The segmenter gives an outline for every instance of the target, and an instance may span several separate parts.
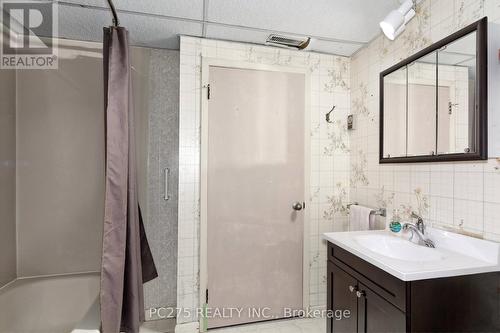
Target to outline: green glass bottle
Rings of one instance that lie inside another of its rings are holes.
[[[400,232],[402,227],[400,221],[394,218],[393,219],[390,223],[389,227],[392,232],[396,233]]]

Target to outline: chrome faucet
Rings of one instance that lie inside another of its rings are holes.
[[[425,236],[425,226],[423,218],[421,216],[414,212],[412,212],[410,216],[418,221],[415,224],[411,223],[406,223],[403,225],[403,229],[406,230],[410,230],[412,233],[410,238],[410,242],[413,238],[413,237],[415,233],[419,237],[419,241],[418,243],[419,245],[423,245],[427,247],[435,248],[434,242]]]
[[[418,224],[409,223],[405,223],[403,226],[403,230],[410,230],[412,233],[409,240],[412,241],[413,237],[416,233],[419,239],[418,244],[421,245],[432,248],[435,248],[433,241],[428,238],[422,233]]]

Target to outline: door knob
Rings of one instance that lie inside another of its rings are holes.
[[[292,208],[297,211],[299,211],[303,209],[303,205],[299,202],[295,202],[294,204],[293,202]]]
[[[356,291],[356,295],[359,299],[360,298],[363,296],[365,296],[365,292],[363,291]]]
[[[352,292],[357,291],[357,287],[351,285],[349,286],[349,290],[352,294]]]

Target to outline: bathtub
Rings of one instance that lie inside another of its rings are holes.
[[[99,273],[84,273],[47,277],[21,278],[12,282],[0,289],[0,333],[99,333],[100,323],[99,299],[100,279]],[[147,327],[141,327],[140,333],[159,333],[158,331]]]
[[[98,273],[83,273],[70,275],[47,277],[23,278],[14,281],[0,289],[0,333],[69,333],[78,325],[95,304],[99,294],[100,280]]]
[[[100,323],[100,304],[97,298],[90,308],[81,320],[77,323],[75,327],[70,333],[100,333],[99,329]],[[146,323],[140,327],[139,333],[159,333],[161,332],[144,326],[148,324]],[[161,331],[164,332],[169,332],[167,331]]]

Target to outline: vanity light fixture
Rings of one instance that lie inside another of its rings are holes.
[[[416,0],[404,0],[404,1],[397,10],[393,10],[380,22],[380,26],[385,35],[388,39],[393,40],[400,34],[404,31],[407,23],[415,16],[416,12]]]

